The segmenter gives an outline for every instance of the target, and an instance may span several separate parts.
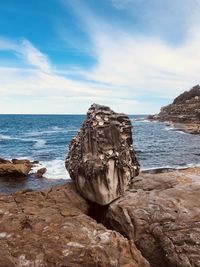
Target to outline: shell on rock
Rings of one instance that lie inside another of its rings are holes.
[[[103,121],[99,121],[98,125],[99,124],[101,126],[105,125],[104,124],[104,122]]]
[[[98,121],[102,120],[101,116],[100,115],[96,115],[96,120]]]
[[[99,157],[102,161],[105,157],[102,153]]]

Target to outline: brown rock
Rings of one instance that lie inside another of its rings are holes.
[[[148,259],[152,267],[170,267],[174,266],[179,267],[191,267],[200,266],[200,215],[199,211],[200,203],[200,168],[194,168],[192,169],[156,174],[141,174],[133,184],[125,196],[111,203],[109,207],[106,219],[107,224],[114,229],[120,232],[130,240],[134,240],[137,246],[141,251],[144,257]]]
[[[3,158],[0,158],[0,163],[12,163],[10,161]]]
[[[19,159],[21,160],[17,159],[12,159],[12,163],[17,164],[31,164],[31,162],[29,160],[25,159]]]
[[[15,267],[31,266],[36,267],[97,267],[149,267],[149,265],[136,248],[133,242],[128,240],[115,231],[108,230],[102,225],[97,223],[84,213],[88,213],[89,206],[85,200],[75,192],[73,184],[68,184],[65,186],[60,186],[38,192],[26,192],[28,193],[19,192],[8,196],[0,194],[0,266]]]
[[[13,163],[7,162],[9,163],[0,163],[0,176],[27,176],[31,169],[31,165],[28,163]]]
[[[88,111],[86,120],[77,135],[72,141],[69,148],[69,153],[66,162],[66,166],[72,179],[75,181],[78,191],[87,199],[101,205],[105,205],[122,195],[128,187],[133,178],[139,174],[139,165],[132,144],[131,122],[127,115],[115,113],[108,107],[93,104]]]
[[[151,115],[150,114],[149,119],[153,120],[166,121],[164,122],[169,121],[175,123],[175,128],[182,131],[189,133],[196,134],[200,134],[200,86],[196,84],[192,89],[181,94],[177,97],[174,99],[173,103],[161,108],[160,113],[157,115]]]
[[[43,174],[45,174],[47,170],[46,168],[42,168],[38,170],[37,171],[35,174],[36,177],[38,178],[42,178],[43,176]]]

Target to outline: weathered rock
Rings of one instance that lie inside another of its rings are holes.
[[[31,164],[30,160],[26,159],[12,159],[12,163],[17,164],[30,164],[31,166]]]
[[[176,129],[189,133],[196,134],[200,134],[200,86],[196,84],[191,90],[187,91],[186,91],[174,99],[173,103],[164,107],[162,107],[160,113],[157,115],[152,115],[148,116],[148,119],[152,120],[167,121],[173,122]]]
[[[12,195],[0,195],[0,266],[5,267],[81,267],[149,267],[149,265],[136,248],[133,242],[129,241],[118,233],[107,229],[100,224],[98,224],[84,213],[88,212],[89,207],[86,201],[75,192],[73,184],[68,184],[65,186],[60,186],[38,192],[19,192]]]
[[[113,229],[120,232],[130,240],[134,240],[144,257],[148,259],[152,267],[191,267],[200,266],[200,214],[199,210],[200,204],[200,168],[194,168],[192,169],[156,174],[140,174],[124,197],[122,197],[110,204],[106,218],[106,223]]]
[[[26,162],[20,163],[13,163],[9,162],[1,163],[0,161],[0,176],[27,176],[31,169],[31,165],[30,164]]]
[[[0,163],[12,163],[10,161],[3,158],[0,158]]]
[[[131,121],[126,115],[113,112],[109,107],[102,106],[94,104],[88,111],[86,119],[82,127],[76,136],[72,141],[69,148],[69,153],[66,162],[66,166],[72,179],[75,181],[78,191],[87,199],[101,205],[105,205],[122,195],[128,187],[133,178],[139,173],[139,165],[132,144]]]
[[[42,168],[38,170],[37,171],[35,174],[36,177],[38,178],[42,178],[43,176],[43,174],[45,174],[47,170],[44,166],[43,168]]]

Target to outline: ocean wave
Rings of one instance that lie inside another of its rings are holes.
[[[34,141],[36,141],[36,142],[33,147],[39,149],[44,147],[46,143],[46,140],[40,139]]]
[[[77,132],[78,130],[78,129],[62,128],[55,126],[50,129],[49,130],[35,131],[25,133],[26,136],[34,137],[35,136],[39,136],[58,133],[64,133]]]
[[[0,141],[4,140],[8,140],[12,139],[12,137],[7,135],[0,134]]]
[[[169,170],[180,170],[189,168],[200,167],[200,163],[188,163],[188,164],[172,165],[158,166],[146,168],[141,168],[141,171],[146,172],[150,171]]]
[[[47,168],[47,172],[45,173],[44,177],[48,179],[70,179],[70,177],[65,167],[65,163],[64,160],[58,159],[53,159],[55,160],[47,161],[43,161],[41,162],[42,166],[46,167]]]
[[[131,119],[131,122],[137,122],[146,123],[150,123],[151,121],[145,118],[141,118],[137,119],[138,118],[134,119]]]
[[[187,134],[187,133],[181,130],[180,130],[172,125],[168,126],[163,129],[167,131],[172,131],[182,134]]]

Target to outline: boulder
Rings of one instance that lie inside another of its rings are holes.
[[[133,240],[144,256],[150,263],[152,267],[191,267],[200,266],[200,215],[199,211],[200,203],[200,168],[191,168],[186,170],[155,174],[144,173],[139,175],[126,194],[126,195],[111,203],[107,212],[105,222],[107,226],[120,232],[130,240]]]
[[[125,238],[120,234],[114,231],[109,230],[86,215],[89,210],[88,203],[76,192],[73,184],[69,183],[63,186],[59,186],[44,190],[40,192],[18,192],[12,195],[0,195],[0,266],[5,267],[23,267],[27,266],[32,267],[89,267],[149,267],[149,263],[144,259],[133,243]]]
[[[116,113],[108,107],[95,104],[93,104],[88,111],[86,119],[82,127],[70,144],[68,156],[66,160],[66,167],[71,177],[75,182],[78,190],[84,198],[101,205],[106,205],[122,195],[128,188],[133,178],[139,174],[139,165],[132,144],[132,127],[131,122],[127,115]]]
[[[42,178],[43,176],[43,174],[45,174],[47,170],[44,166],[43,168],[42,168],[38,170],[37,171],[35,174],[36,177],[38,178]]]
[[[0,161],[0,176],[27,176],[29,173],[31,169],[31,165],[30,164],[26,162],[20,163],[13,163],[9,162],[1,163]]]

